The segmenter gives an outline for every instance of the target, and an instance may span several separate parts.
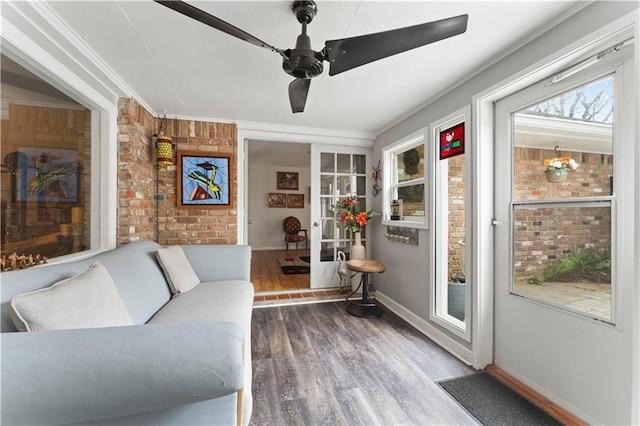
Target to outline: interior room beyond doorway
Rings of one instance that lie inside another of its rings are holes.
[[[304,241],[298,244],[290,243],[287,251],[284,238],[283,223],[285,218],[292,216],[298,219],[302,229],[310,230],[310,160],[310,144],[250,140],[247,147],[248,163],[247,207],[248,211],[248,244],[253,248],[251,280],[257,293],[310,289],[310,274],[304,267],[311,254]],[[295,265],[301,266],[296,270]]]

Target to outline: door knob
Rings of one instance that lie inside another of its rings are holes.
[[[319,222],[314,222],[313,225],[315,227],[319,227]]]

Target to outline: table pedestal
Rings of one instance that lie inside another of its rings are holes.
[[[368,259],[359,259],[357,260],[351,260],[346,263],[347,268],[352,271],[361,273],[362,275],[359,286],[346,300],[348,304],[346,311],[352,315],[360,317],[369,318],[377,317],[382,315],[383,311],[379,306],[377,306],[369,296],[368,287],[369,273],[381,273],[386,270],[386,266],[380,262]],[[358,301],[348,299],[355,294],[361,286],[362,288],[362,299]]]

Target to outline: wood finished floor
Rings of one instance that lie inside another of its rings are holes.
[[[346,302],[323,303],[254,309],[252,324],[253,386],[254,405],[250,425],[395,425],[400,424],[431,425],[435,424],[444,425],[476,424],[474,420],[446,393],[435,382],[439,380],[465,375],[474,371],[392,313],[386,310],[381,318],[366,319],[354,317],[345,312]]]
[[[283,274],[278,263],[278,258],[288,256],[310,256],[309,250],[302,249],[296,250],[292,248],[289,250],[256,250],[252,251],[251,271],[251,279],[256,293],[261,292],[280,291],[306,289],[310,289],[310,274],[287,275]]]

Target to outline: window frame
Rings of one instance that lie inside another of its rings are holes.
[[[382,150],[383,165],[382,172],[383,176],[382,225],[422,229],[429,229],[429,217],[427,213],[429,191],[426,178],[429,174],[430,170],[431,158],[428,147],[428,137],[429,127],[425,127],[389,145]],[[424,189],[423,206],[424,216],[405,216],[399,220],[390,220],[391,201],[397,198],[397,192],[399,188],[418,185],[422,184]],[[423,162],[424,168],[423,177],[400,182],[398,178],[397,159],[399,155],[409,150],[422,145],[423,147],[424,157]]]
[[[108,98],[97,90],[95,81],[84,77],[74,72],[65,65],[66,57],[57,58],[14,27],[6,29],[15,43],[6,43],[4,38],[2,42],[3,54],[10,58],[42,79],[64,93],[89,110],[91,115],[90,142],[91,146],[90,221],[90,247],[85,250],[49,259],[49,264],[90,257],[96,253],[115,248],[117,244],[117,148],[118,106],[116,97]]]

